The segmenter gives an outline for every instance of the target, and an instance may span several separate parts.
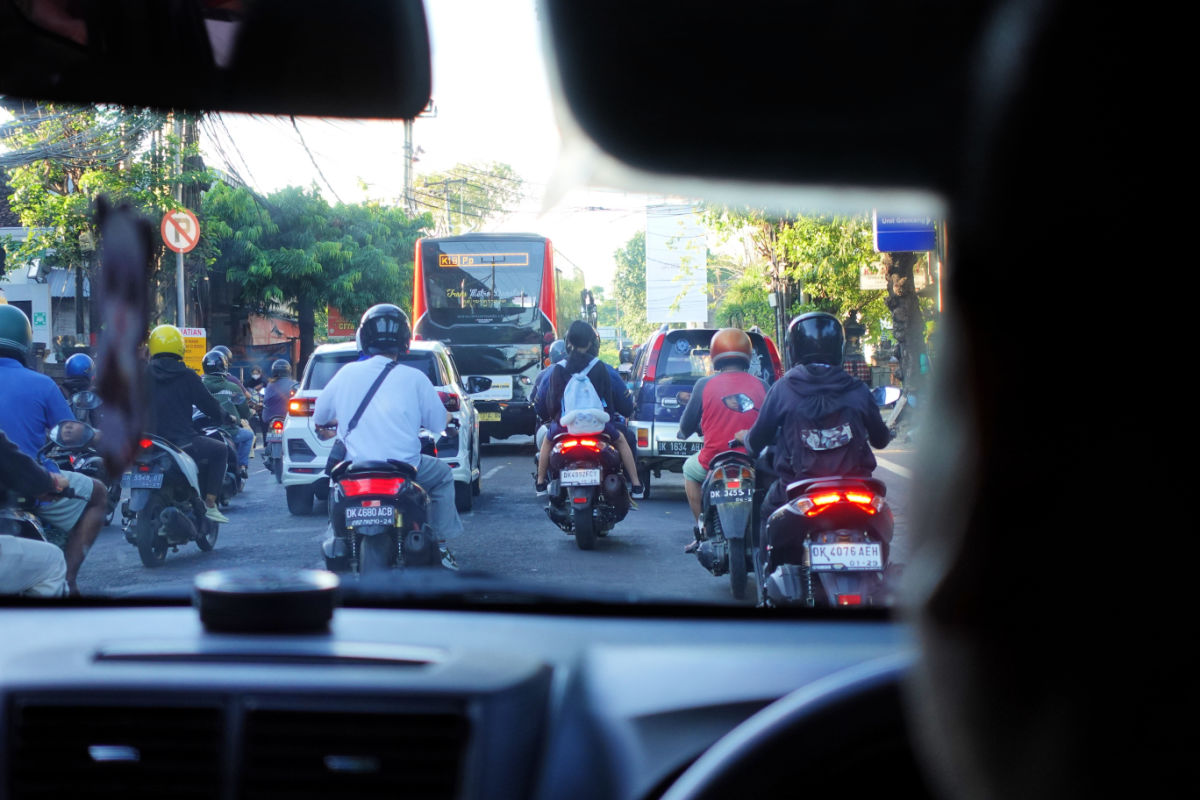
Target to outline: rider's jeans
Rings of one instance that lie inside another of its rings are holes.
[[[417,483],[430,495],[429,523],[442,540],[451,539],[462,533],[463,527],[455,505],[455,491],[453,475],[449,467],[437,458],[423,454],[416,475]]]
[[[9,535],[0,535],[0,595],[20,595],[36,597],[59,597],[66,594],[66,566],[63,551],[53,544]]]
[[[253,445],[255,436],[253,431],[245,428],[238,428],[234,436],[238,465],[244,467],[248,466],[250,452]]]

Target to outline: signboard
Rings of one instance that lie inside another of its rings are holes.
[[[438,266],[444,268],[511,266],[529,266],[529,253],[482,253],[460,254],[438,253]]]
[[[200,234],[200,227],[197,218],[189,209],[179,209],[165,213],[160,226],[162,237],[167,247],[174,252],[183,253],[191,251],[198,242]]]
[[[204,356],[208,351],[206,333],[206,329],[183,327],[179,329],[183,337],[185,349],[183,360],[187,366],[199,374],[203,374],[202,360]]]
[[[357,321],[345,319],[339,310],[333,307],[327,307],[327,336],[330,338],[352,338],[356,336],[357,328]]]
[[[936,249],[936,232],[934,218],[926,216],[910,216],[882,213],[875,210],[873,214],[874,244],[876,252],[912,252],[931,251]]]
[[[703,221],[696,207],[691,204],[647,206],[646,237],[646,320],[653,323],[673,322],[705,324],[708,318],[707,273],[707,245]]]

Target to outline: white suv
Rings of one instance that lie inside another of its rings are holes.
[[[320,439],[312,419],[316,399],[334,374],[344,365],[357,360],[359,355],[355,342],[319,345],[308,361],[298,388],[289,403],[283,430],[282,482],[286,490],[288,509],[292,514],[305,515],[312,513],[314,499],[325,501],[328,494],[328,480],[324,471],[334,439]],[[454,476],[456,505],[460,511],[468,511],[481,490],[478,414],[447,350],[440,342],[412,341],[409,352],[400,358],[400,362],[424,371],[439,392],[452,415],[453,421],[437,444],[438,457],[449,465]]]

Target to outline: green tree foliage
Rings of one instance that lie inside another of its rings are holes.
[[[239,287],[239,300],[259,313],[279,305],[295,308],[301,332],[301,360],[305,360],[313,349],[318,315],[330,304],[352,318],[377,302],[393,302],[403,308],[412,307],[412,256],[417,238],[432,224],[428,215],[412,219],[400,209],[373,204],[329,205],[315,188],[307,190],[292,186],[261,199],[247,189],[218,184],[204,196],[203,206],[210,250],[208,256],[212,268],[224,272],[230,285]]]
[[[636,342],[644,342],[657,327],[646,320],[646,264],[645,235],[644,231],[633,235],[622,248],[613,253],[616,264],[614,279],[614,288],[620,319],[620,326],[625,334]]]
[[[444,172],[417,176],[414,180],[412,203],[419,211],[429,213],[436,220],[440,234],[450,235],[480,230],[485,223],[502,218],[513,211],[522,198],[523,181],[508,164],[494,162],[490,163],[461,163]]]

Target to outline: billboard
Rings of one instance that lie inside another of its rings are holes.
[[[646,312],[648,322],[705,323],[708,317],[706,238],[701,216],[697,208],[690,204],[663,204],[646,207]]]

